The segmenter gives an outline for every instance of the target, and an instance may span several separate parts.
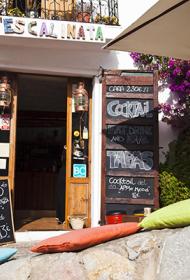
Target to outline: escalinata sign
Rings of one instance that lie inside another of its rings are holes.
[[[0,35],[33,38],[51,39],[72,41],[89,42],[101,43],[105,43],[105,32],[104,25],[102,25],[87,23],[62,21],[50,20],[39,19],[29,18],[22,18],[16,17],[0,16]]]

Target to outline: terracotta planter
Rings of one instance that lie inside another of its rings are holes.
[[[86,12],[82,12],[84,13],[80,12],[78,13],[76,18],[78,22],[84,22],[89,23],[90,21],[90,13]]]

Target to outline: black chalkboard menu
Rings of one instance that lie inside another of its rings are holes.
[[[158,208],[158,115],[157,111],[158,105],[158,96],[157,91],[158,78],[157,72],[125,71],[119,70],[113,71],[105,69],[102,83],[103,97],[102,146],[102,213],[102,222],[110,205],[112,210],[125,209],[131,205],[144,206],[148,206],[154,208]]]
[[[10,195],[9,191],[8,180],[0,180],[0,244],[11,242],[14,242],[15,240],[14,235],[14,231],[12,215],[12,208]]]

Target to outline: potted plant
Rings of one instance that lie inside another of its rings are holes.
[[[92,9],[91,4],[89,3],[77,3],[75,9],[76,11],[75,15],[76,13],[76,21],[80,22],[84,22],[89,23],[91,21]]]
[[[103,23],[107,25],[116,25],[120,24],[118,22],[118,18],[115,16],[110,16],[112,17],[108,16],[102,16],[99,14],[97,14],[95,18],[95,23]]]

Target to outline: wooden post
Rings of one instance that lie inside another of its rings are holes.
[[[14,208],[14,189],[15,171],[15,163],[16,145],[16,132],[17,114],[17,84],[16,77],[14,77],[13,84],[13,97],[11,107],[11,118],[10,137],[10,148],[9,167],[9,182],[11,194],[13,205],[13,210]]]

